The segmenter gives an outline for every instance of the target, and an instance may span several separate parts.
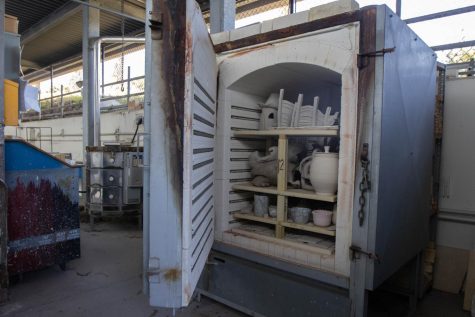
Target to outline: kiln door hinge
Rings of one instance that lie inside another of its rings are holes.
[[[369,59],[374,57],[383,56],[387,53],[390,53],[395,51],[396,47],[391,47],[393,48],[384,48],[384,49],[371,52],[364,53],[362,54],[358,54],[358,59],[357,61],[358,65],[358,69],[361,69],[365,67],[369,64]]]
[[[363,255],[366,256],[370,259],[375,261],[375,262],[379,264],[381,261],[380,262],[380,257],[375,253],[369,252],[361,249],[360,247],[352,245],[352,246],[349,247],[350,251],[350,256],[352,261],[355,261],[360,259],[362,254]]]

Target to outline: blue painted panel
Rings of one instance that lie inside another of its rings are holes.
[[[59,160],[31,145],[21,140],[5,140],[5,157],[6,171],[30,170],[43,169],[49,169],[68,168],[70,167]]]

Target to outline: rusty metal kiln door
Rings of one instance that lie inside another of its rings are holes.
[[[179,158],[174,156],[173,149],[167,148],[167,127],[159,126],[152,127],[150,220],[150,251],[149,264],[150,302],[152,306],[165,307],[181,307],[189,304],[214,240],[214,215],[215,151],[217,71],[216,55],[200,9],[194,0],[186,0],[186,7],[182,1],[160,1],[162,13],[169,18],[164,21],[163,38],[160,42],[162,52],[185,64],[183,71],[172,71],[175,87],[183,87],[184,97],[182,102],[165,102],[165,107],[174,104],[177,109],[152,110],[152,126],[157,122],[160,126],[160,117],[154,117],[154,111],[166,116],[166,111],[173,111],[182,133],[177,139],[177,146],[182,148],[183,159],[181,189],[181,207],[179,202],[180,194],[170,190],[170,174],[179,177],[180,171],[174,170],[173,166],[181,167]],[[186,9],[186,30],[176,30],[176,15],[183,14]],[[170,92],[174,89],[170,83],[158,82],[157,85],[168,94],[183,92]],[[153,156],[155,152],[166,160],[166,164],[155,164]],[[159,67],[162,74],[175,66],[163,62]],[[172,45],[168,47],[171,39],[185,48]],[[152,107],[154,93],[152,92]],[[161,150],[169,152],[164,154]]]

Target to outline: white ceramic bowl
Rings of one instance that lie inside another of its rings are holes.
[[[273,218],[276,218],[277,214],[277,206],[273,205],[270,205],[269,208],[268,213],[269,211],[269,216]]]
[[[290,217],[295,223],[304,224],[309,222],[310,214],[311,210],[310,208],[300,207],[292,207],[289,209],[290,213]]]
[[[332,221],[332,217],[333,213],[331,211],[325,210],[316,210],[312,211],[313,221],[316,226],[324,227],[328,227],[331,223]]]

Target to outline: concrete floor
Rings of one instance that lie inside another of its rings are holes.
[[[82,224],[81,237],[81,259],[69,262],[65,272],[61,271],[57,266],[37,272],[25,274],[20,282],[14,284],[10,289],[10,300],[8,304],[0,307],[0,316],[30,316],[34,317],[77,316],[112,316],[116,317],[127,316],[173,316],[173,312],[169,310],[157,310],[148,306],[148,298],[142,292],[142,281],[141,277],[142,261],[142,234],[134,224],[122,223],[98,223],[94,232],[89,232],[89,224]],[[176,311],[176,316],[223,317],[238,317],[243,315],[204,297],[200,303],[194,303],[185,309]]]
[[[65,273],[56,267],[25,274],[23,280],[11,286],[9,303],[0,307],[0,316],[30,316],[34,317],[77,316],[112,316],[116,317],[127,316],[173,316],[173,312],[168,310],[149,308],[147,296],[142,293],[141,267],[142,263],[142,234],[133,223],[98,223],[94,232],[89,231],[89,224],[83,224],[81,235],[82,258],[69,262]],[[416,315],[418,317],[468,317],[469,313],[462,311],[462,296],[432,291],[420,302]],[[236,317],[245,315],[203,297],[201,303],[193,302],[188,308],[176,311],[176,316],[185,317]],[[404,302],[377,300],[377,303],[372,303],[373,316],[402,316]]]

